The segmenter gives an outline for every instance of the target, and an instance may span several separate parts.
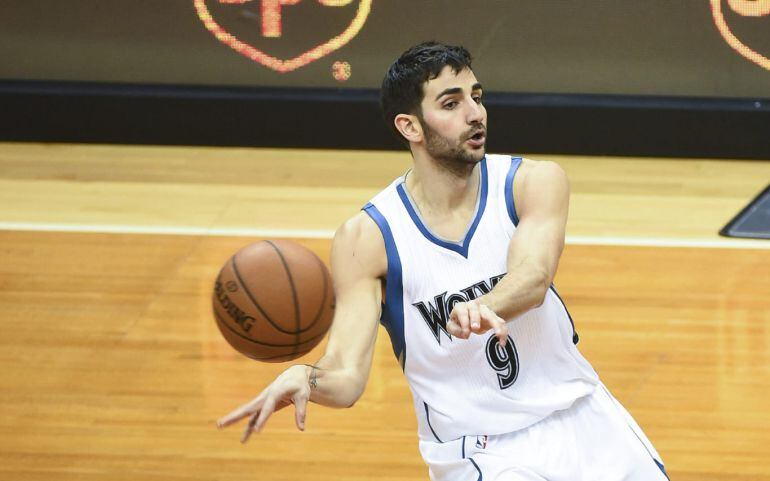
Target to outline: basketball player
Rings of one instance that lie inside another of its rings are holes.
[[[415,166],[374,198],[336,232],[331,254],[337,310],[325,354],[315,366],[295,365],[286,370],[256,398],[219,420],[220,428],[249,417],[241,442],[260,431],[272,412],[294,403],[298,429],[303,430],[308,400],[332,407],[350,407],[363,393],[372,361],[378,318],[385,325],[412,392],[418,422],[419,446],[432,480],[564,481],[599,480],[654,481],[667,479],[661,458],[625,409],[613,398],[575,346],[578,340],[571,318],[552,284],[564,243],[569,191],[566,173],[555,163],[486,154],[487,117],[482,99],[484,90],[471,69],[471,57],[464,48],[426,42],[407,51],[390,67],[383,81],[381,99],[386,120],[410,148]]]

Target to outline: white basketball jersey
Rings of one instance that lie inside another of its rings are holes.
[[[549,289],[542,305],[508,321],[509,341],[503,349],[491,331],[482,335],[472,334],[468,340],[455,338],[447,332],[446,323],[455,303],[478,297],[492,289],[506,273],[507,250],[518,221],[512,194],[513,179],[522,159],[488,154],[480,163],[480,185],[476,212],[461,243],[448,241],[433,234],[422,220],[405,187],[404,177],[398,178],[363,207],[380,228],[386,247],[388,266],[382,321],[390,335],[392,344],[412,391],[421,439],[442,442],[468,435],[485,435],[507,433],[532,425],[557,410],[567,409],[576,399],[593,392],[599,377],[576,348],[577,338],[571,318],[554,288]]]

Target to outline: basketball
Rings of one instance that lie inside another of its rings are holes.
[[[282,240],[264,240],[247,245],[230,257],[221,269],[216,280],[212,299],[214,316],[219,330],[230,345],[244,355],[256,360],[268,362],[284,362],[302,356],[319,344],[331,325],[334,309],[334,298],[330,274],[325,265],[312,251],[294,242]]]

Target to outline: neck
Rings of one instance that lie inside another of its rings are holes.
[[[445,212],[465,206],[473,207],[476,203],[480,182],[480,162],[473,164],[467,164],[467,168],[451,169],[430,157],[420,157],[414,155],[414,167],[406,177],[406,187],[415,201],[423,210],[428,209],[435,212]]]

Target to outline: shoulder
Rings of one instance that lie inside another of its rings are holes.
[[[546,160],[536,160],[523,158],[517,174],[515,180],[523,184],[530,183],[551,182],[567,182],[567,177],[566,173],[558,163]]]
[[[545,160],[537,160],[521,157],[507,155],[493,154],[487,154],[486,158],[488,167],[493,169],[500,170],[510,174],[511,170],[516,171],[512,181],[517,185],[532,182],[539,183],[537,182],[559,181],[566,180],[566,174],[559,164],[553,161]]]
[[[514,193],[515,197],[523,196],[530,192],[534,191],[547,190],[553,192],[560,192],[569,193],[569,183],[566,173],[560,165],[553,161],[541,160],[535,160],[523,158],[513,181]]]
[[[379,228],[375,222],[365,211],[361,210],[355,215],[347,220],[339,227],[335,233],[335,241],[339,239],[349,241],[370,241],[378,238],[382,241],[382,237]]]
[[[523,159],[513,182],[513,191],[514,201],[521,214],[525,214],[528,210],[553,203],[564,206],[568,205],[570,189],[566,173],[560,165],[553,161],[541,160]]]
[[[358,272],[375,277],[384,277],[387,271],[387,258],[384,240],[381,231],[373,219],[365,211],[360,211],[341,225],[335,233],[332,248],[332,257],[344,268],[354,269]]]

